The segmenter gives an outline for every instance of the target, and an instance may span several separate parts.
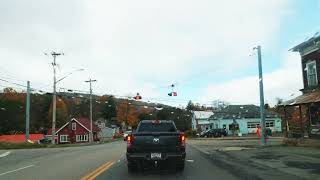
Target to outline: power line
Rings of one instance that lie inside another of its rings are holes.
[[[142,97],[147,101],[154,101],[164,103],[170,103],[183,104],[187,104],[190,100],[195,104],[197,104],[197,102],[202,105],[208,106],[212,106],[213,101],[204,101],[193,99],[186,99],[166,98],[162,98],[146,97]],[[61,87],[58,89],[62,89],[67,91],[57,93],[57,95],[62,96],[74,97],[81,98],[88,98],[86,97],[81,97],[83,96],[82,94],[88,94],[91,92],[76,89]],[[25,88],[28,86],[19,83],[13,82],[9,80],[1,78],[0,77],[0,81],[2,81],[19,87],[14,87],[19,89],[26,90],[21,88],[21,87]],[[131,99],[127,96],[116,94],[112,94],[96,93],[96,95],[93,94],[93,96],[104,96],[102,95],[112,96],[118,98],[127,99]],[[53,92],[50,92],[41,88],[35,88],[31,87],[32,91],[37,91],[41,93],[47,93],[51,94]],[[240,102],[230,102],[228,103],[235,104],[243,104]],[[72,91],[75,95],[74,96],[66,93],[72,93]],[[6,86],[1,85],[4,87]],[[81,95],[78,95],[76,94],[80,94]]]
[[[11,82],[7,80],[0,78],[0,82],[1,81],[13,84],[19,86],[27,88],[26,87],[28,86],[17,83]]]

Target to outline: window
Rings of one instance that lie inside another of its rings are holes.
[[[235,123],[237,124],[231,123],[233,124],[229,124],[229,130],[239,130],[239,124]]]
[[[223,129],[226,129],[226,124],[223,124]]]
[[[267,121],[266,124],[266,128],[269,128],[274,127],[274,121]]]
[[[175,132],[177,131],[176,128],[172,122],[154,122],[156,123],[150,122],[142,122],[138,128],[138,131],[141,132]],[[208,126],[205,128],[208,129]]]
[[[260,124],[259,122],[248,122],[247,124],[247,128],[256,128],[261,125]],[[267,128],[275,127],[274,126],[274,121],[266,121],[265,126]]]
[[[76,135],[76,142],[84,142],[88,141],[88,135],[87,134],[85,135]]]
[[[69,142],[69,136],[67,135],[60,135],[60,142]]]
[[[308,86],[316,86],[318,84],[317,79],[316,63],[317,62],[314,61],[310,62],[306,64],[307,78]]]
[[[320,125],[320,117],[319,113],[320,111],[320,107],[318,103],[312,103],[310,106],[309,110],[311,125]]]
[[[76,130],[76,123],[74,121],[72,124],[72,130]]]
[[[257,128],[260,124],[261,123],[255,122],[247,122],[247,128]]]

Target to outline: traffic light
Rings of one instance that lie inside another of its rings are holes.
[[[138,92],[137,95],[133,98],[136,100],[141,100],[142,98],[142,97]]]
[[[167,94],[170,96],[177,96],[177,92],[171,92]]]

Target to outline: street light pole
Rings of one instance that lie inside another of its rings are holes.
[[[54,84],[53,85],[53,101],[52,118],[52,144],[55,144],[55,136],[56,120],[56,82],[57,84],[56,77],[56,57],[62,55],[62,53],[60,53],[52,52],[51,55],[52,55],[54,60],[52,64],[53,66],[53,71],[54,75],[53,80]]]
[[[25,132],[26,130],[25,137],[25,138],[27,142],[30,138],[29,130],[30,124],[29,125],[30,119],[30,90],[31,92],[30,85],[30,81],[27,81],[27,89],[26,104],[26,127]]]
[[[90,84],[90,130],[89,141],[92,142],[93,142],[93,129],[92,131],[93,123],[93,114],[92,99],[92,82],[96,82],[98,80],[94,80],[90,79],[88,81],[84,81]]]
[[[261,124],[260,122],[262,134],[261,137],[261,143],[263,146],[266,145],[266,138],[265,121],[265,113],[264,100],[264,96],[263,79],[262,63],[261,52],[261,47],[260,45],[254,48],[255,49],[256,49],[258,53],[258,60],[259,76],[259,80],[260,98],[260,110]]]
[[[56,65],[57,67],[56,61],[56,57],[62,55],[64,55],[64,53],[58,53],[53,51],[51,54],[53,57],[53,64],[52,62],[53,70],[53,97],[52,114],[52,136],[51,143],[54,144],[55,144],[55,138],[56,120],[56,84],[64,79],[73,73],[73,72],[70,73],[62,78],[58,80],[56,78]],[[74,71],[82,71],[85,69],[78,69]],[[46,52],[45,55],[48,55]]]

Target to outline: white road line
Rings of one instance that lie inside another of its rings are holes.
[[[14,172],[25,169],[31,167],[35,166],[34,165],[30,165],[28,166],[27,166],[13,170],[5,172],[0,174],[0,176]]]
[[[193,160],[187,160],[185,161],[193,163],[195,161]]]
[[[12,152],[8,151],[2,154],[0,154],[0,158],[7,156]]]

